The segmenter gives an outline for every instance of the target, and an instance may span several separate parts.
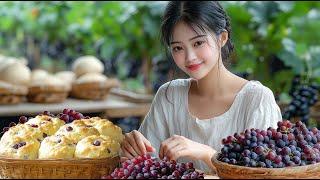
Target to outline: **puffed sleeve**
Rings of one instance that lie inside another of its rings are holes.
[[[255,93],[253,99],[252,97],[252,102],[248,111],[249,112],[247,118],[246,125],[246,129],[254,128],[267,130],[266,129],[269,127],[277,128],[277,123],[278,121],[282,121],[282,118],[281,111],[275,100],[275,98],[272,91],[268,88],[264,86],[262,87],[264,88],[259,88]]]

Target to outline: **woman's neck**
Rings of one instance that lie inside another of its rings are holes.
[[[200,96],[213,98],[218,97],[230,92],[230,88],[229,88],[231,84],[230,82],[236,78],[238,78],[236,76],[226,69],[222,63],[220,63],[220,67],[219,68],[217,64],[204,78],[196,81],[194,88],[196,94]]]

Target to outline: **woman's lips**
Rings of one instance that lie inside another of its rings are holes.
[[[187,67],[190,71],[194,71],[198,69],[199,69],[202,64],[202,61],[201,63],[189,65]]]

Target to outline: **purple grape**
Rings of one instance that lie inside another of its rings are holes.
[[[192,169],[194,167],[192,162],[187,162],[186,165],[187,169]],[[172,169],[174,168],[169,168]]]
[[[161,174],[163,174],[163,175],[167,174],[167,168],[165,167],[164,166],[161,170]]]
[[[12,147],[12,148],[17,149],[19,148],[19,144],[14,144]]]
[[[164,175],[160,178],[163,179],[169,179],[167,175]]]
[[[69,122],[69,116],[67,114],[63,114],[60,118],[62,120],[66,122],[66,123]]]
[[[100,146],[101,142],[99,140],[95,140],[93,143],[94,146]]]
[[[69,121],[70,123],[73,122],[74,118],[73,117],[69,115]]]
[[[157,177],[158,173],[156,170],[151,170],[150,172],[151,176],[156,177]]]
[[[197,179],[199,174],[199,173],[195,171],[195,172],[192,173],[190,178],[193,179]]]
[[[70,126],[69,126],[65,129],[68,131],[72,131],[74,129]]]
[[[63,110],[63,114],[64,114],[68,115],[70,111],[70,109],[67,109],[67,108]]]
[[[147,172],[143,174],[144,178],[148,179],[150,176],[151,175]]]
[[[68,113],[69,116],[73,116],[76,112],[75,110],[70,109]]]
[[[43,115],[45,115],[49,116],[50,114],[50,112],[49,111],[45,111],[44,110]]]
[[[38,125],[33,124],[29,125],[34,128],[38,128]]]
[[[28,120],[26,116],[22,116],[19,118],[19,122],[22,124],[26,123]]]
[[[144,175],[142,173],[138,173],[136,177],[136,179],[144,179]]]
[[[73,117],[75,118],[73,119],[82,119],[84,116],[80,113],[75,113]]]
[[[180,176],[180,172],[178,170],[174,170],[176,171],[173,171],[172,175],[176,178],[179,178]]]

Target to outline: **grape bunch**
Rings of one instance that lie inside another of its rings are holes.
[[[230,164],[251,167],[274,168],[279,168],[295,166],[303,166],[320,162],[320,131],[315,127],[308,129],[305,124],[300,121],[293,123],[287,120],[279,121],[277,129],[270,127],[266,130],[254,129],[247,129],[243,132],[239,134],[237,133],[222,140],[223,146],[220,153],[218,155],[218,160]]]
[[[86,117],[81,113],[76,111],[72,109],[65,108],[62,112],[57,115],[55,115],[49,112],[50,111],[45,111],[41,114],[45,115],[58,118],[64,121],[66,122],[64,123],[70,123],[74,121],[75,120],[83,119],[87,119],[91,117],[86,116]]]
[[[64,121],[66,122],[64,123],[70,123],[74,120],[83,119],[87,119],[91,117],[86,116],[86,117],[82,114],[81,113],[71,109],[64,109],[63,112],[62,112],[57,115],[55,115],[48,111],[45,111],[41,114],[53,117],[56,117]],[[26,123],[28,120],[29,119],[25,116],[21,116],[19,119],[19,123],[22,124]],[[16,123],[12,122],[9,125],[9,127],[4,127],[1,133],[2,134],[9,130],[9,128],[16,125]],[[28,118],[32,118],[34,117],[30,117]]]
[[[136,157],[130,160],[123,162],[120,168],[116,168],[110,175],[106,175],[102,176],[102,179],[204,179],[204,174],[195,170],[192,162],[182,163],[178,163],[173,160],[169,161],[166,157],[162,160],[157,160],[156,158],[152,157],[148,154]]]
[[[66,108],[66,109],[63,110],[63,112],[58,114],[57,117],[62,120],[66,122],[66,123],[70,123],[75,120],[82,119],[86,119],[91,118],[87,116],[85,117],[82,113],[75,111],[76,110]]]
[[[283,115],[283,119],[287,119],[289,120],[293,117],[298,117],[302,118],[300,120],[308,126],[308,121],[310,117],[309,112],[310,114],[310,107],[314,105],[317,101],[318,99],[318,95],[319,87],[317,84],[313,83],[311,85],[303,84],[301,82],[301,78],[300,76],[296,76],[292,81],[291,90],[290,88],[289,94],[292,98],[292,100],[289,105],[284,111]]]

